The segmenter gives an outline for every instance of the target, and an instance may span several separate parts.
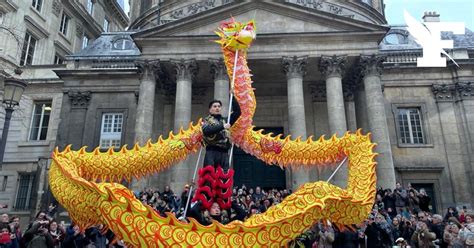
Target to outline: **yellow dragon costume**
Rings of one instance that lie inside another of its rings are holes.
[[[232,78],[235,57],[237,62],[233,91],[242,111],[241,115],[231,129],[233,142],[242,149],[269,164],[302,169],[320,164],[337,163],[347,156],[349,163],[349,175],[347,189],[342,189],[326,182],[306,183],[281,203],[268,209],[265,213],[252,216],[244,222],[235,221],[225,225],[215,222],[209,226],[203,226],[193,219],[188,223],[183,223],[170,214],[166,217],[159,216],[151,207],[143,205],[130,190],[118,183],[123,179],[129,180],[161,171],[175,164],[200,148],[202,139],[200,121],[195,125],[190,124],[187,130],[182,129],[176,134],[170,133],[167,139],[160,138],[156,143],[149,142],[142,147],[136,145],[129,151],[125,146],[117,153],[111,148],[108,152],[102,153],[97,148],[89,153],[83,148],[78,151],[72,151],[69,146],[62,152],[55,150],[49,176],[50,189],[56,198],[68,211],[72,220],[83,229],[100,223],[111,230],[130,247],[282,247],[320,220],[328,220],[337,225],[341,226],[359,223],[366,219],[374,202],[376,186],[375,165],[373,149],[374,145],[370,140],[370,135],[347,133],[339,138],[334,136],[327,141],[323,136],[317,141],[275,137],[253,130],[252,120],[256,107],[256,103],[249,71],[246,60],[248,47],[255,37],[255,26],[253,20],[245,24],[232,21],[221,25],[217,32],[230,78]]]

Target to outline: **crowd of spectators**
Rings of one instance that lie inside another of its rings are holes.
[[[424,189],[416,190],[409,185],[404,189],[398,182],[395,189],[378,189],[375,203],[368,219],[362,223],[344,228],[336,228],[328,222],[318,222],[309,230],[291,242],[290,247],[405,247],[474,247],[474,214],[465,207],[459,210],[455,207],[448,208],[444,216],[432,213],[430,208],[431,200]],[[100,248],[125,247],[120,241],[113,244],[114,234],[109,231],[103,233],[101,225],[89,228],[83,232],[73,223],[67,225],[62,222],[58,223],[55,219],[57,207],[53,203],[47,211],[39,212],[34,220],[23,231],[20,227],[20,218],[6,214],[0,215],[0,248],[34,247],[43,248],[96,247]],[[243,220],[254,214],[263,213],[270,207],[279,203],[292,192],[285,189],[275,189],[249,188],[245,186],[233,188],[233,208],[229,210],[219,210],[219,221],[225,224],[237,218]],[[186,184],[182,193],[178,196],[168,186],[162,191],[152,188],[147,188],[135,194],[144,204],[150,205],[160,215],[174,214],[183,221],[187,220],[184,213],[191,186]],[[214,209],[203,211],[204,218],[212,217]],[[188,214],[192,207],[195,203],[191,203],[188,207]],[[236,212],[234,206],[238,206]]]
[[[464,207],[458,211],[456,207],[448,208],[444,216],[432,213],[431,205],[433,201],[424,189],[417,190],[409,184],[405,189],[399,182],[394,189],[378,189],[373,209],[368,219],[362,223],[342,229],[336,228],[329,223],[319,222],[305,233],[292,242],[292,247],[390,247],[396,246],[403,247],[474,247],[474,214]],[[263,213],[270,207],[281,202],[287,195],[291,194],[291,190],[281,189],[282,190],[273,189],[249,188],[245,186],[233,188],[233,201],[245,210],[246,217],[259,213]],[[183,217],[190,186],[186,184],[181,197],[173,193],[167,186],[163,192],[150,188],[148,188],[138,193],[138,197],[146,204],[152,205],[158,213],[164,216],[166,212],[170,212],[178,217]],[[223,211],[221,222],[227,223],[235,213],[232,209],[229,213]],[[204,212],[205,216],[212,215]]]
[[[409,184],[407,188],[403,188],[398,182],[395,189],[378,189],[374,206],[369,218],[362,223],[347,228],[342,230],[332,227],[330,223],[318,223],[294,242],[298,244],[302,244],[306,247],[398,247],[451,247],[455,248],[468,247],[474,247],[474,214],[464,207],[458,212],[457,207],[449,207],[444,216],[432,213],[430,207],[431,199],[424,189],[416,190]]]
[[[17,216],[10,216],[5,213],[0,216],[0,248],[91,248],[122,248],[126,247],[121,241],[113,242],[114,238],[114,234],[109,231],[104,233],[102,224],[81,231],[78,226],[73,223],[67,225],[63,222],[59,222],[54,219],[56,213],[57,205],[51,204],[47,211],[41,211],[37,213],[33,221],[30,222],[23,232],[20,227],[20,218]]]

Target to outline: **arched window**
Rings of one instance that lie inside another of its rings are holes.
[[[407,36],[403,35],[399,33],[391,33],[393,34],[388,34],[384,39],[384,43],[388,45],[393,45],[408,44],[408,41]]]
[[[121,39],[117,39],[113,44],[113,49],[116,50],[129,50],[131,49],[133,44],[131,40],[124,38],[119,38]]]

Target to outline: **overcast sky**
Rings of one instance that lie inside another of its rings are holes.
[[[425,11],[435,11],[440,14],[440,21],[460,22],[464,22],[467,28],[473,31],[474,25],[474,0],[384,0],[385,6],[386,4],[385,12],[388,23],[392,25],[401,24],[405,24],[403,17],[403,10],[405,9],[414,17],[421,21],[421,19]]]

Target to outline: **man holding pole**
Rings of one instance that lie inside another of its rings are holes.
[[[237,120],[240,115],[240,107],[233,97],[232,102],[233,111],[230,114],[230,123],[226,123],[224,118],[221,114],[221,110],[222,104],[220,100],[214,100],[209,103],[209,115],[205,118],[202,126],[204,143],[206,147],[206,152],[204,160],[204,166],[209,165],[213,165],[217,170],[217,166],[221,166],[225,173],[229,168],[229,156],[228,152],[231,147],[229,127]]]
[[[221,110],[222,104],[220,100],[214,100],[209,103],[209,115],[204,119],[202,127],[203,133],[203,139],[206,151],[203,168],[199,170],[199,178],[196,193],[193,202],[199,200],[203,209],[210,209],[213,203],[217,203],[221,209],[227,209],[231,207],[231,199],[234,171],[229,169],[230,163],[230,156],[232,156],[232,151],[229,155],[229,151],[232,147],[229,130],[231,126],[240,117],[240,107],[233,97],[232,102],[231,112],[227,123],[225,118],[221,114]]]

